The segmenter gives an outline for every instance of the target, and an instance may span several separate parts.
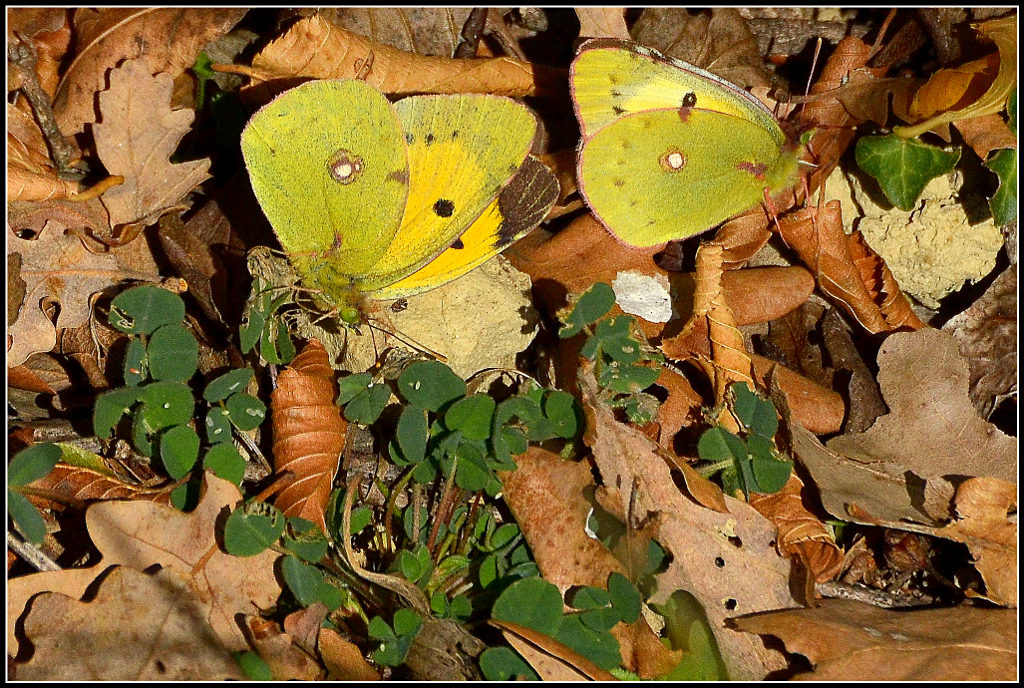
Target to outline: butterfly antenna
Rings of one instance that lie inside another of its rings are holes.
[[[379,327],[367,321],[367,325],[371,328],[379,331],[384,334],[389,334],[404,343],[435,358],[437,360],[443,362],[447,362],[447,357],[440,353],[419,342],[404,334],[394,331],[389,331]]]
[[[816,44],[811,67],[808,76],[807,83],[805,89],[805,101],[809,94],[816,70],[817,62],[820,56],[823,40],[819,37]]]

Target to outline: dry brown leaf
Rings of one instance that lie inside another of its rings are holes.
[[[584,462],[571,462],[538,447],[532,447],[524,454],[517,457],[518,470],[501,473],[505,500],[515,517],[533,554],[544,579],[557,586],[563,595],[571,587],[583,585],[604,588],[611,573],[616,572],[627,575],[626,569],[600,541],[586,534],[587,519],[593,507],[583,493],[594,483],[589,466]],[[631,624],[618,623],[611,631],[619,641],[624,666],[647,679],[667,672],[679,662],[679,655],[659,643],[654,648],[646,640],[657,639],[643,618]]]
[[[265,81],[309,77],[322,79],[355,78],[368,68],[365,81],[383,92],[394,95],[417,93],[494,93],[507,96],[533,95],[537,89],[535,65],[505,57],[467,60],[419,56],[368,40],[362,36],[336,27],[318,14],[298,22],[284,35],[267,46],[252,62],[254,74]]]
[[[701,408],[704,402],[701,396],[680,372],[673,368],[663,367],[655,384],[666,390],[667,396],[658,408],[657,419],[659,430],[658,442],[667,449],[671,449],[674,436],[683,428],[698,424],[702,419]]]
[[[337,632],[330,628],[322,628],[319,633],[318,646],[321,657],[328,672],[328,678],[337,681],[374,681],[381,680],[381,676],[365,659],[357,646],[341,637]]]
[[[74,18],[75,46],[73,59],[64,72],[54,99],[54,111],[61,129],[68,136],[82,132],[87,124],[97,121],[96,94],[107,87],[109,71],[126,60],[143,58],[150,75],[160,72],[169,74],[172,79],[181,75],[195,63],[196,57],[205,44],[230,30],[248,10],[244,8],[199,8],[152,7],[144,8],[77,9]]]
[[[585,488],[594,482],[589,467],[585,462],[571,462],[538,447],[533,447],[516,459],[518,470],[501,473],[504,497],[527,541],[544,579],[556,585],[563,594],[572,586],[583,585],[603,588],[611,572],[626,572],[601,542],[588,536],[585,531],[586,519],[592,507],[582,496]]]
[[[878,358],[878,381],[890,411],[864,433],[851,433],[829,440],[827,448],[857,461],[874,465],[887,472],[909,470],[925,481],[923,494],[914,496],[925,512],[934,519],[947,518],[948,499],[952,491],[946,480],[947,476],[987,476],[1013,482],[1016,475],[1016,441],[979,417],[968,397],[968,373],[966,361],[960,355],[955,339],[942,331],[927,328],[918,331],[892,334],[882,345]]]
[[[992,114],[984,116],[958,121],[956,125],[966,145],[970,147],[981,160],[985,160],[993,150],[1010,148],[1017,149],[1017,136],[1000,114]]]
[[[8,104],[7,109],[7,201],[35,201],[70,198],[79,192],[79,183],[58,178],[58,173],[50,158],[48,148],[37,123],[31,115]]]
[[[855,126],[868,116],[857,112],[853,106],[864,103],[888,102],[888,99],[868,98],[856,95],[847,100],[837,90],[849,83],[871,83],[886,71],[869,69],[866,65],[872,56],[872,48],[857,37],[850,36],[840,41],[823,67],[821,76],[811,88],[812,100],[806,103],[799,112],[801,125],[817,131],[809,143],[809,149],[814,152],[814,160],[817,165],[808,178],[808,188],[812,191],[818,189],[836,167],[856,134]],[[885,121],[884,109],[880,118]]]
[[[995,279],[983,295],[962,312],[954,316],[943,325],[942,329],[952,333],[957,340],[960,352],[967,360],[970,373],[970,399],[980,415],[986,418],[1002,398],[1013,393],[1017,384],[1017,265],[1012,265]]]
[[[92,294],[117,282],[123,276],[113,256],[88,252],[79,238],[64,234],[55,221],[46,224],[34,239],[22,239],[15,235],[8,222],[8,251],[21,254],[20,278],[25,281],[25,300],[19,310],[17,318],[8,329],[8,366],[20,365],[33,353],[50,351],[56,343],[56,328],[72,328],[86,321],[91,313],[89,301]],[[52,310],[54,301],[60,305],[55,324],[44,309]]]
[[[722,280],[723,248],[713,242],[701,245],[696,256],[695,288],[692,315],[680,334],[685,337],[696,325],[706,323],[711,349],[711,357],[698,356],[697,361],[712,382],[715,396],[715,404],[719,404],[724,400],[727,386],[734,382],[746,382],[753,388],[752,367],[742,334],[737,328],[736,321],[723,293]]]
[[[194,112],[187,109],[171,110],[172,77],[164,72],[152,76],[145,60],[128,60],[110,73],[110,88],[99,94],[100,123],[92,125],[97,151],[106,168],[111,174],[124,176],[125,183],[104,193],[101,200],[110,214],[110,225],[115,228],[131,223],[151,224],[163,213],[182,204],[184,197],[209,176],[209,159],[173,164],[169,159],[175,152],[182,138],[189,130],[194,119]]]
[[[846,409],[846,405],[841,395],[769,359],[757,354],[750,354],[754,378],[762,390],[771,388],[770,378],[774,375],[778,386],[788,401],[792,415],[813,432],[823,434],[836,432],[841,428]]]
[[[144,501],[102,502],[91,505],[86,512],[86,523],[95,546],[103,555],[102,561],[91,568],[38,573],[10,580],[8,588],[8,648],[16,647],[15,623],[22,614],[26,603],[36,593],[54,590],[78,599],[85,591],[86,587],[111,565],[124,565],[141,570],[157,564],[183,575],[201,604],[202,616],[217,634],[224,646],[231,650],[247,649],[247,641],[235,621],[236,614],[255,614],[273,604],[281,590],[273,571],[278,554],[270,550],[248,558],[235,557],[220,551],[215,534],[216,521],[242,498],[236,486],[207,472],[204,476],[206,491],[195,510],[186,514],[171,507]]]
[[[291,471],[296,478],[277,495],[275,504],[287,517],[300,517],[313,522],[326,534],[325,512],[345,444],[347,424],[336,404],[337,388],[326,350],[319,341],[313,339],[278,377],[278,387],[271,393],[271,417],[273,429],[273,460],[275,472]]]
[[[489,623],[501,629],[504,637],[526,660],[544,681],[553,681],[557,680],[570,681],[589,680],[614,681],[615,677],[572,649],[552,638],[525,626],[512,622],[493,619]]]
[[[365,36],[375,42],[388,45],[399,50],[422,55],[452,57],[460,41],[460,35],[473,7],[372,7],[357,7],[330,8],[318,10],[327,19],[340,28]]]
[[[631,32],[637,42],[647,45],[667,54],[708,70],[743,87],[766,86],[770,83],[758,41],[749,28],[746,20],[733,8],[720,7],[694,13],[679,7],[645,7],[633,25]]]
[[[870,249],[856,231],[849,236],[843,231],[840,205],[838,201],[830,201],[821,213],[811,206],[780,219],[780,234],[787,244],[796,251],[815,275],[820,289],[833,299],[870,332],[877,333],[904,327],[918,328],[923,325],[913,313],[881,258]]]
[[[630,503],[635,514],[648,514],[656,539],[673,556],[667,570],[657,577],[656,603],[664,603],[675,589],[683,589],[694,595],[704,609],[732,679],[758,679],[786,665],[782,655],[724,626],[725,619],[736,614],[795,606],[789,590],[789,562],[778,555],[774,545],[777,529],[749,505],[726,496],[727,513],[720,513],[697,504],[677,488],[657,446],[638,431],[615,420],[613,413],[599,402],[592,373],[583,374],[580,381],[588,426],[584,439],[591,447],[604,485],[605,507],[625,522]]]
[[[913,475],[902,466],[894,462],[861,461],[830,450],[820,443],[813,433],[802,426],[795,417],[790,417],[784,412],[792,454],[809,472],[819,492],[823,507],[831,514],[842,520],[852,520],[873,525],[909,520],[919,522],[927,519],[911,496],[916,484],[907,477]]]
[[[985,581],[987,598],[1000,604],[1016,607],[1018,582],[1017,527],[1015,519],[1017,500],[1017,485],[996,479],[984,478],[970,478],[959,486],[955,500],[958,519],[944,528],[933,530],[930,534],[964,543],[970,550],[976,567]]]
[[[848,414],[842,427],[848,431],[863,431],[886,410],[872,372],[868,369],[850,336],[850,327],[832,306],[826,307],[819,303],[807,302],[800,309],[771,322],[768,336],[762,341],[766,352],[771,358],[827,389],[840,389],[843,393],[840,399],[839,418],[842,423],[842,401],[849,398]],[[835,432],[839,429],[825,430],[808,423],[807,418],[798,411],[793,412],[804,426],[819,434]],[[790,394],[791,405],[796,408],[800,402]]]
[[[893,611],[847,600],[827,600],[817,608],[770,612],[733,620],[736,627],[746,632],[780,637],[789,651],[806,655],[816,670],[797,678],[824,681],[979,681],[994,680],[1015,681],[1017,674],[1016,611],[964,607],[910,611]]]
[[[127,483],[112,474],[89,468],[58,463],[49,474],[29,485],[33,488],[46,491],[52,494],[49,498],[59,502],[63,499],[75,503],[109,500],[145,499],[169,505],[172,486],[153,488]]]
[[[631,40],[624,16],[624,7],[577,7],[575,11],[580,24],[579,37],[584,38],[614,38],[626,40]]]
[[[296,646],[290,636],[281,630],[275,622],[266,620],[258,616],[250,615],[245,617],[245,623],[251,637],[253,646],[268,666],[274,679],[279,681],[296,680],[320,680],[324,672],[319,663]]]
[[[25,633],[34,646],[34,653],[28,661],[17,664],[17,677],[22,680],[51,681],[110,681],[241,680],[245,678],[238,664],[207,622],[206,604],[179,572],[164,568],[151,576],[127,567],[116,567],[100,584],[94,600],[84,602],[60,593],[46,592],[34,599],[24,622]]]
[[[778,549],[784,555],[798,558],[817,582],[832,580],[839,572],[843,563],[843,553],[820,520],[807,510],[803,503],[801,495],[804,485],[796,473],[792,473],[787,483],[779,492],[767,495],[750,494],[750,505],[775,524],[778,530]]]

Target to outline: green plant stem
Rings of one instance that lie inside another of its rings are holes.
[[[702,477],[707,478],[724,469],[731,467],[734,463],[732,459],[726,459],[697,469],[698,474]]]
[[[397,547],[394,541],[393,536],[392,522],[395,515],[400,516],[396,507],[397,496],[407,485],[413,474],[415,467],[410,467],[400,478],[391,489],[390,495],[386,504],[386,508],[385,531],[387,544],[392,554],[396,551]]]

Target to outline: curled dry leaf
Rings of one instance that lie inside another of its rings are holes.
[[[843,554],[821,521],[804,506],[801,495],[804,485],[796,473],[792,473],[786,485],[777,493],[768,495],[750,494],[750,505],[775,524],[778,530],[778,549],[784,555],[798,558],[816,581],[821,582],[831,580],[839,573],[843,563]]]
[[[315,660],[296,646],[289,635],[281,630],[275,622],[266,620],[258,616],[250,615],[245,618],[246,627],[252,640],[253,646],[269,667],[273,678],[278,681],[295,680],[320,680],[323,675],[323,670]]]
[[[230,30],[247,12],[248,8],[181,8],[177,7],[111,8],[76,10],[73,21],[75,38],[74,56],[61,78],[54,100],[54,111],[61,129],[68,136],[84,131],[86,125],[96,122],[95,95],[107,87],[109,71],[126,60],[142,57],[149,74],[166,73],[173,79],[192,67],[198,54],[207,43]]]
[[[442,57],[419,56],[381,44],[335,26],[318,14],[295,23],[281,38],[268,45],[252,62],[253,74],[264,81],[302,77],[324,79],[355,78],[366,72],[364,81],[386,93],[396,95],[406,95],[414,93],[489,93],[518,97],[535,94],[537,87],[538,70],[535,65],[505,57],[465,60]],[[260,93],[259,98],[263,100],[266,94]]]
[[[742,334],[737,330],[735,319],[724,296],[722,286],[722,247],[714,243],[707,243],[699,247],[696,260],[695,287],[692,314],[680,336],[685,338],[691,331],[706,324],[711,353],[710,357],[698,354],[695,358],[713,384],[716,405],[724,400],[727,384],[743,380],[753,386],[751,362],[746,350]]]
[[[278,377],[278,387],[271,393],[271,417],[273,429],[273,462],[276,473],[291,471],[296,478],[278,494],[275,504],[288,517],[301,517],[314,523],[326,534],[325,512],[346,440],[347,424],[336,404],[337,388],[326,351],[319,341],[313,339]]]
[[[63,199],[75,196],[79,190],[79,183],[60,179],[50,158],[48,148],[37,123],[32,115],[7,104],[7,201],[38,201],[54,199]]]
[[[608,498],[605,502],[622,521],[630,517],[627,511],[648,515],[656,539],[672,557],[667,569],[657,577],[657,592],[652,601],[663,604],[677,588],[690,592],[702,604],[732,680],[758,679],[786,665],[782,655],[725,626],[725,619],[735,614],[796,606],[789,590],[789,562],[779,556],[775,548],[776,528],[748,504],[725,496],[726,513],[704,507],[679,490],[663,457],[663,451],[637,430],[617,422],[611,410],[601,404],[592,372],[584,371],[580,381],[587,424],[584,440],[592,449]]]
[[[788,245],[795,250],[814,274],[822,292],[834,299],[869,332],[876,333],[891,331],[900,328],[921,328],[923,324],[914,313],[882,259],[869,248],[857,230],[848,236],[843,230],[840,206],[838,200],[827,203],[823,213],[809,207],[780,219],[780,234]]]
[[[102,194],[102,202],[110,214],[110,225],[115,228],[131,223],[149,225],[170,208],[180,207],[184,197],[209,176],[208,171],[210,163],[208,159],[172,164],[169,159],[175,152],[183,136],[190,130],[195,114],[190,109],[171,109],[172,77],[165,73],[151,75],[145,60],[128,60],[110,73],[110,88],[99,95],[101,122],[92,125],[97,151],[105,167],[111,174],[123,176],[126,182]]]
[[[827,600],[817,608],[767,612],[733,620],[734,625],[747,633],[778,636],[789,651],[801,653],[810,660],[816,670],[797,678],[824,681],[956,681],[1015,680],[1017,659],[1016,611],[965,607],[911,611],[894,611],[847,600]]]
[[[124,566],[116,568],[100,582],[94,599],[86,602],[56,592],[46,592],[33,599],[24,623],[25,634],[34,646],[34,653],[28,661],[17,665],[17,677],[22,680],[57,681],[164,681],[243,680],[244,676],[237,662],[208,623],[206,604],[182,574],[172,569],[162,569],[151,576]]]
[[[980,33],[995,42],[999,52],[998,59],[991,62],[983,60],[959,67],[960,73],[952,70],[939,70],[915,97],[915,114],[925,115],[929,112],[941,109],[945,111],[910,127],[894,127],[894,134],[908,138],[912,138],[946,123],[999,113],[1017,84],[1017,14],[1009,16],[985,22],[976,27]],[[989,86],[980,96],[971,92],[979,88],[975,80],[975,74]],[[966,99],[969,104],[957,108]]]
[[[155,488],[125,482],[110,472],[104,472],[88,468],[59,463],[49,474],[29,485],[34,489],[45,491],[48,495],[48,501],[78,503],[107,500],[141,499],[170,505],[170,495],[174,485]]]
[[[1017,501],[1017,488],[1015,484],[992,478],[981,477],[968,479],[959,486],[955,500],[957,519],[944,528],[933,530],[930,534],[964,543],[970,550],[976,567],[985,581],[987,598],[999,604],[1017,607],[1018,572],[1016,511]]]

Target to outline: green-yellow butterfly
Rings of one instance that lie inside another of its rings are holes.
[[[392,104],[375,88],[359,80],[310,81],[280,95],[253,115],[242,134],[241,147],[255,196],[305,285],[321,292],[338,307],[342,321],[359,322],[364,299],[384,300],[407,296],[445,284],[494,256],[542,221],[559,193],[554,175],[528,152],[537,130],[536,118],[525,106],[506,98],[484,95],[429,95],[409,97]]]
[[[596,39],[584,43],[571,68],[572,95],[583,138],[579,154],[578,184],[592,211],[620,241],[636,246],[652,246],[703,232],[763,201],[766,193],[784,189],[796,182],[800,147],[789,142],[772,112],[747,91],[709,72],[640,45],[609,39]]]

